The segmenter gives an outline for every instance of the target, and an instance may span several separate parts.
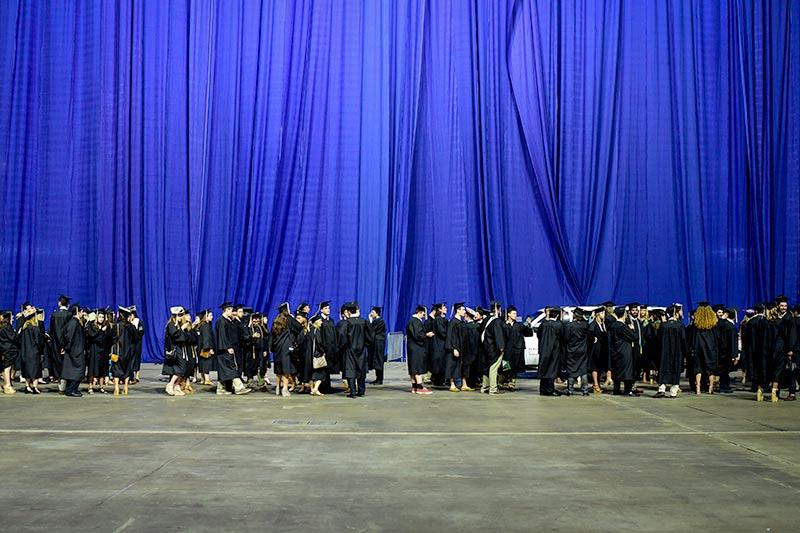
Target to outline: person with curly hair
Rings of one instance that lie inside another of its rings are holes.
[[[708,302],[700,302],[693,316],[693,330],[691,347],[695,380],[695,391],[697,395],[701,395],[701,381],[704,374],[708,377],[708,393],[713,395],[715,380],[718,375],[718,333],[716,328],[718,319],[716,314]]]

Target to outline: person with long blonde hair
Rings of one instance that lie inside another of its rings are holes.
[[[38,387],[38,381],[42,376],[42,367],[41,362],[45,347],[45,339],[40,328],[37,318],[37,312],[35,308],[30,307],[23,310],[23,318],[24,322],[20,331],[20,356],[21,364],[20,371],[22,376],[26,382],[26,387],[25,392],[29,394],[42,394]]]
[[[708,302],[701,302],[693,315],[692,323],[693,327],[692,332],[691,347],[694,371],[694,386],[696,395],[701,395],[701,385],[703,374],[708,377],[708,393],[713,395],[715,382],[718,375],[718,334],[716,328],[718,319],[716,314]]]

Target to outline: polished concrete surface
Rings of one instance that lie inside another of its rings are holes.
[[[146,366],[143,379],[126,398],[100,394],[73,400],[51,392],[38,396],[0,396],[0,522],[4,531],[150,531],[174,529],[192,531],[437,531],[458,530],[535,531],[539,530],[582,531],[797,531],[800,527],[800,405],[796,402],[756,403],[748,392],[698,397],[685,393],[674,399],[653,399],[651,390],[638,399],[612,396],[545,398],[537,395],[538,381],[521,378],[519,391],[495,397],[439,390],[427,397],[408,394],[403,365],[392,363],[387,370],[386,386],[369,388],[365,398],[349,399],[340,393],[320,398],[303,395],[281,398],[265,393],[219,397],[205,390],[183,398],[166,397],[156,366]]]

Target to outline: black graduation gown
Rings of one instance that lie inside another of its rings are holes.
[[[467,348],[465,354],[462,355],[462,374],[470,378],[475,379],[481,374],[480,367],[480,362],[482,359],[482,347],[480,339],[480,322],[471,322],[466,324],[467,338]]]
[[[32,380],[42,378],[42,355],[46,345],[44,336],[40,328],[34,325],[29,325],[22,329],[19,336],[20,348],[19,347],[21,365],[20,371],[23,378]]]
[[[768,375],[770,381],[775,382],[779,381],[787,360],[784,349],[784,343],[780,334],[780,326],[778,318],[771,320],[767,320],[767,346],[766,350],[769,358],[768,365],[769,370]]]
[[[695,326],[692,336],[693,369],[695,374],[718,375],[718,368],[717,364],[719,356],[718,344],[717,339],[718,330],[715,328],[703,330],[699,329]]]
[[[262,365],[263,359],[268,356],[269,350],[269,333],[264,326],[248,326],[247,331],[244,355],[244,374],[249,378],[257,376]]]
[[[381,316],[371,322],[374,335],[374,344],[368,348],[369,360],[369,370],[378,370],[382,371],[384,368],[386,345],[387,329],[386,324]]]
[[[85,375],[85,336],[83,327],[77,318],[74,316],[67,321],[64,330],[63,338],[64,342],[63,346],[65,353],[62,361],[61,378],[66,380],[77,381],[82,381]]]
[[[481,325],[480,331],[483,361],[482,359],[482,374],[488,376],[490,367],[500,358],[506,347],[505,333],[501,319],[493,316],[490,316],[485,318]]]
[[[123,381],[132,377],[134,372],[134,360],[135,354],[134,347],[135,341],[138,336],[137,328],[125,320],[117,323],[114,327],[112,334],[115,337],[111,352],[119,356],[116,362],[110,362],[110,371],[112,377]]]
[[[508,362],[510,366],[509,374],[515,375],[525,371],[525,337],[531,337],[534,333],[531,327],[519,322],[512,324],[505,324],[506,340],[506,348],[504,354],[504,360]]]
[[[67,323],[73,316],[68,310],[59,308],[53,312],[50,319],[49,330],[49,335],[51,339],[52,347],[52,365],[51,370],[55,375],[50,377],[61,378],[61,370],[63,363],[63,357],[60,352],[64,348],[65,342],[65,327]]]
[[[538,373],[540,379],[554,379],[558,376],[561,366],[562,359],[563,323],[557,319],[545,319],[539,325],[536,332],[538,339],[539,362]]]
[[[374,331],[366,320],[360,317],[351,317],[344,321],[344,325],[341,331],[344,351],[344,368],[343,377],[347,379],[362,378],[366,375],[367,369],[367,365],[365,349],[374,343]]]
[[[327,356],[324,352],[321,342],[321,333],[319,329],[311,327],[307,333],[304,329],[298,337],[298,344],[303,353],[304,365],[304,372],[301,377],[301,381],[306,382],[322,380],[327,376],[327,371],[325,367],[314,369],[313,364],[314,358],[325,355],[327,360]]]
[[[738,335],[736,325],[726,319],[718,320],[717,328],[718,350],[718,356],[717,367],[720,375],[730,373],[733,369],[733,360],[738,354]]]
[[[564,333],[565,363],[568,377],[573,378],[584,376],[588,373],[588,352],[589,326],[585,320],[574,320],[564,325]]]
[[[337,374],[341,372],[340,367],[340,360],[338,346],[337,328],[333,321],[328,317],[322,317],[322,323],[320,329],[320,340],[324,352],[325,352],[328,365],[326,369],[328,374]]]
[[[223,381],[228,381],[241,376],[236,364],[235,354],[229,354],[227,349],[231,348],[236,349],[236,344],[238,337],[236,330],[237,326],[230,320],[224,317],[220,317],[217,321],[216,326],[216,347],[214,356],[216,369],[218,373],[218,380]]]
[[[199,329],[198,352],[198,364],[200,372],[207,375],[215,369],[214,363],[215,359],[214,355],[207,358],[200,357],[199,354],[204,350],[214,350],[216,353],[216,348],[212,324],[208,322],[204,322]]]
[[[592,320],[588,327],[589,335],[589,349],[590,353],[589,362],[589,370],[593,372],[604,373],[608,371],[610,367],[609,362],[608,334],[606,323],[600,324],[596,320]]]
[[[785,369],[789,369],[791,362],[794,358],[788,357],[788,352],[794,350],[798,342],[798,335],[794,318],[791,312],[787,312],[781,317],[777,319],[776,330],[776,338],[774,356],[775,374],[775,381],[778,381],[781,376],[781,372]]]
[[[162,367],[162,375],[169,376],[185,376],[190,365],[190,355],[188,348],[191,332],[176,325],[170,320],[166,327],[164,343],[165,358]],[[132,354],[132,344],[131,346],[131,356]]]
[[[136,326],[130,325],[133,329],[132,336],[133,343],[132,348],[132,361],[130,370],[132,374],[141,370],[142,348],[144,333],[144,327],[140,319],[139,322]]]
[[[105,322],[104,324],[105,328],[100,328],[96,322],[90,322],[86,325],[85,332],[86,336],[87,370],[87,376],[99,378],[108,376],[109,366],[109,354],[108,350],[109,344],[108,339],[112,334],[111,330]]]
[[[636,380],[636,370],[634,350],[636,345],[636,335],[625,323],[620,320],[616,320],[608,327],[609,341],[609,346],[611,369],[615,379],[625,381]]]
[[[661,325],[658,331],[659,344],[660,348],[659,361],[659,384],[670,385],[679,385],[683,366],[687,351],[687,344],[686,329],[682,322],[675,320],[668,320]]]
[[[467,350],[467,333],[466,326],[462,320],[455,318],[449,321],[445,344],[445,348],[447,356],[445,371],[445,379],[457,380],[461,378],[462,372],[462,359]],[[454,350],[458,351],[459,355],[455,357]]]
[[[449,320],[445,317],[441,315],[431,320],[431,329],[434,333],[434,336],[430,338],[431,348],[431,359],[430,370],[433,375],[443,375],[445,371],[447,357],[446,354],[445,345]]]
[[[427,370],[427,341],[425,325],[418,317],[412,316],[406,324],[406,346],[408,371],[410,376],[426,374]]]
[[[14,362],[17,358],[19,353],[19,336],[10,323],[0,330],[0,369],[2,369],[13,366]]]
[[[660,355],[660,344],[656,326],[653,320],[649,320],[643,327],[643,336],[644,340],[643,353],[642,369],[648,371],[655,371],[659,369]]]
[[[747,376],[753,381],[756,386],[766,387],[771,380],[771,354],[770,345],[771,341],[769,330],[771,327],[766,319],[763,315],[756,315],[747,322],[745,340],[750,359],[750,366],[752,370],[752,375]]]
[[[288,328],[278,333],[273,329],[270,335],[270,349],[274,355],[275,369],[275,373],[279,375],[288,375],[295,374],[296,370],[293,363],[292,351],[296,349],[296,337]]]

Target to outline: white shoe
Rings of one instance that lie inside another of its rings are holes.
[[[66,380],[62,379],[59,381],[58,388],[59,392],[65,392],[66,382]]]
[[[173,388],[174,392],[174,395],[177,396],[184,396],[186,395],[184,391],[178,386],[177,386]]]
[[[173,396],[176,394],[174,388],[174,386],[170,383],[168,383],[165,388],[165,391],[168,395]]]

